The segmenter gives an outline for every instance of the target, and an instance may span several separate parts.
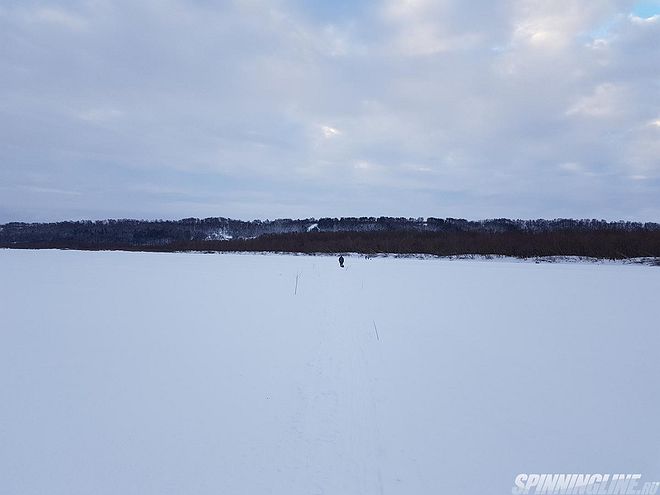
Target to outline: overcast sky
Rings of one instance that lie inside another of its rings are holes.
[[[575,217],[660,221],[660,15],[660,1],[599,0],[221,0],[1,0],[0,5],[0,222],[72,219],[207,217],[260,218],[361,215],[546,218]]]

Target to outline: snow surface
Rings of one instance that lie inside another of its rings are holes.
[[[646,266],[514,263],[348,257],[343,271],[333,257],[0,250],[0,494],[283,494],[510,494],[516,473],[642,473],[645,480],[660,480],[660,373],[658,315],[660,269]]]

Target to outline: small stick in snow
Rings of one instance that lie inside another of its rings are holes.
[[[375,331],[376,336],[378,341],[380,340],[379,337],[378,331],[377,328],[375,321],[376,320],[372,320],[373,322],[373,324]]]
[[[296,274],[296,280],[295,284],[294,295],[297,295],[297,291],[299,276],[299,274]]]

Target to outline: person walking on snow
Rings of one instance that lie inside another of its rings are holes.
[[[339,258],[339,264],[342,269],[344,266],[344,259],[342,255],[340,255]]]

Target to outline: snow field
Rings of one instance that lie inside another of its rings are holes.
[[[660,272],[656,267],[576,264],[545,264],[347,257],[343,271],[333,257],[2,250],[0,258],[0,493],[14,494],[338,494],[459,494],[510,493],[515,475],[522,472],[643,473],[646,480],[660,480],[660,413],[657,300],[660,289]]]

